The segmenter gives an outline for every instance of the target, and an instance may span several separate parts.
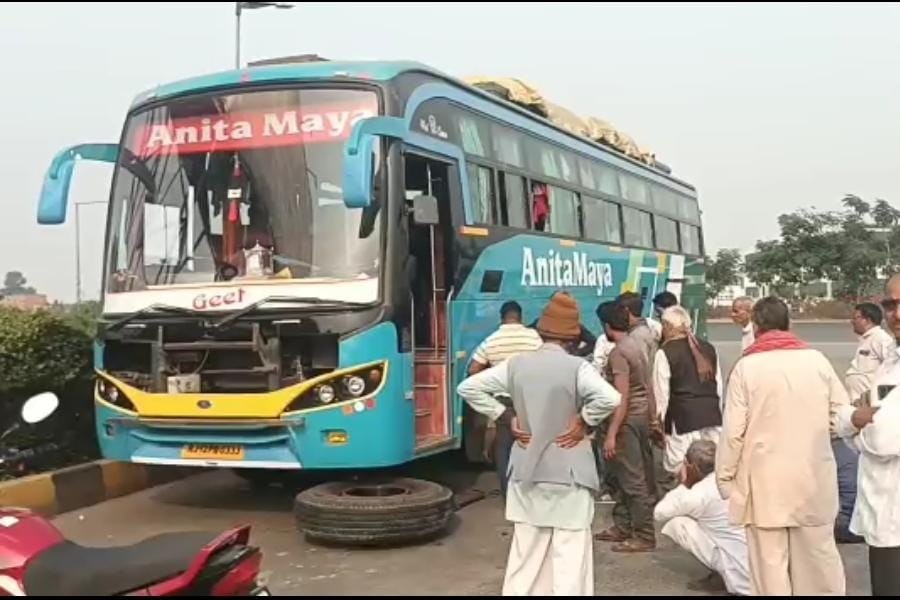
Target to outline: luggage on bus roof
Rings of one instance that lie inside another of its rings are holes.
[[[627,156],[667,172],[669,168],[657,162],[654,152],[640,148],[633,138],[602,119],[591,117],[584,119],[567,109],[546,100],[537,89],[521,80],[514,78],[471,77],[463,79],[468,84],[518,105],[533,113],[546,118],[556,125],[575,135],[587,138],[610,147]]]

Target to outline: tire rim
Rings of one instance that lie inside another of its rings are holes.
[[[399,496],[409,494],[409,489],[396,484],[375,484],[373,485],[360,485],[349,488],[343,491],[340,495],[347,496],[369,498],[377,498]]]

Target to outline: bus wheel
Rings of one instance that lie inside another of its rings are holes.
[[[298,528],[310,542],[331,545],[367,546],[401,545],[433,539],[445,531],[456,508],[452,491],[444,486],[424,480],[398,478],[375,483],[346,481],[326,483],[301,492],[296,498],[294,512]]]

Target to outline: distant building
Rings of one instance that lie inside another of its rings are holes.
[[[19,310],[28,311],[34,311],[47,309],[51,306],[46,295],[40,294],[25,294],[8,296],[0,298],[0,307],[14,308]]]

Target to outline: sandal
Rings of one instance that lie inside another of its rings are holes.
[[[632,538],[631,534],[625,532],[616,526],[613,526],[594,535],[595,539],[599,541],[617,543],[624,542]]]
[[[651,541],[635,539],[629,539],[612,547],[611,550],[617,553],[642,553],[655,551],[656,547],[655,541]]]

